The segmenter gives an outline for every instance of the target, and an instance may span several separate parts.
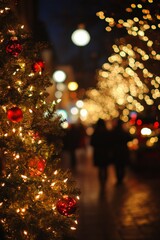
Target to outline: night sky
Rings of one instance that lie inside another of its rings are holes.
[[[104,10],[111,14],[115,13],[120,14],[120,9],[124,7],[124,0],[107,0],[57,0],[39,0],[39,19],[44,23],[49,36],[49,40],[52,45],[54,49],[55,56],[55,60],[56,64],[63,65],[67,65],[69,64],[73,66],[78,81],[80,81],[87,87],[93,84],[93,79],[96,69],[100,68],[107,58],[111,52],[111,47],[116,37],[113,32],[107,33],[105,30],[105,21],[100,20],[96,15],[97,11]],[[84,23],[86,28],[90,34],[91,40],[88,45],[83,47],[79,47],[75,46],[71,40],[71,34],[77,27],[79,23]]]

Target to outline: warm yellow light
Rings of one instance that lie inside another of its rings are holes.
[[[78,89],[78,83],[76,82],[69,82],[68,84],[68,88],[70,91],[74,91]]]

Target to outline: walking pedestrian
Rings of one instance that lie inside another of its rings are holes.
[[[107,178],[107,168],[110,162],[109,160],[110,144],[110,134],[106,127],[105,122],[103,119],[99,119],[95,125],[94,131],[91,137],[90,143],[93,148],[93,160],[94,166],[98,167],[98,174],[101,185],[102,186],[104,186],[105,183]]]
[[[125,172],[127,163],[129,160],[129,150],[127,146],[127,141],[128,143],[131,139],[131,138],[130,134],[126,131],[125,131],[123,127],[123,123],[120,119],[119,121],[118,119],[116,127],[113,129],[112,134],[112,145],[113,159],[113,163],[115,167],[115,171],[117,180],[117,184],[121,184],[122,183],[125,176]]]

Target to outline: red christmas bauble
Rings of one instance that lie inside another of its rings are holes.
[[[44,69],[44,62],[40,60],[38,61],[37,62],[33,64],[32,68],[35,73],[42,72]]]
[[[19,42],[18,40],[10,40],[7,45],[6,48],[6,52],[14,56],[15,57],[19,57],[17,56],[21,53],[22,49],[22,46]]]
[[[43,173],[45,168],[46,162],[44,159],[35,157],[36,158],[30,159],[30,160],[28,164],[29,170],[30,175],[33,176],[39,176]]]
[[[57,205],[57,209],[60,214],[66,216],[68,216],[72,214],[76,211],[77,207],[77,203],[75,199],[71,197],[65,196],[64,197],[58,200]]]
[[[15,123],[16,123],[20,122],[23,118],[23,114],[21,109],[17,107],[13,107],[7,111],[7,118],[11,121]]]

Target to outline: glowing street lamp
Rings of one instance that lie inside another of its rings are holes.
[[[66,79],[66,73],[64,71],[60,70],[56,70],[53,74],[53,76],[52,77],[55,82],[60,83],[64,82]]]
[[[87,45],[90,41],[90,36],[87,30],[86,31],[83,24],[81,24],[77,27],[79,28],[77,29],[72,33],[71,38],[74,44],[78,46],[83,46]]]

